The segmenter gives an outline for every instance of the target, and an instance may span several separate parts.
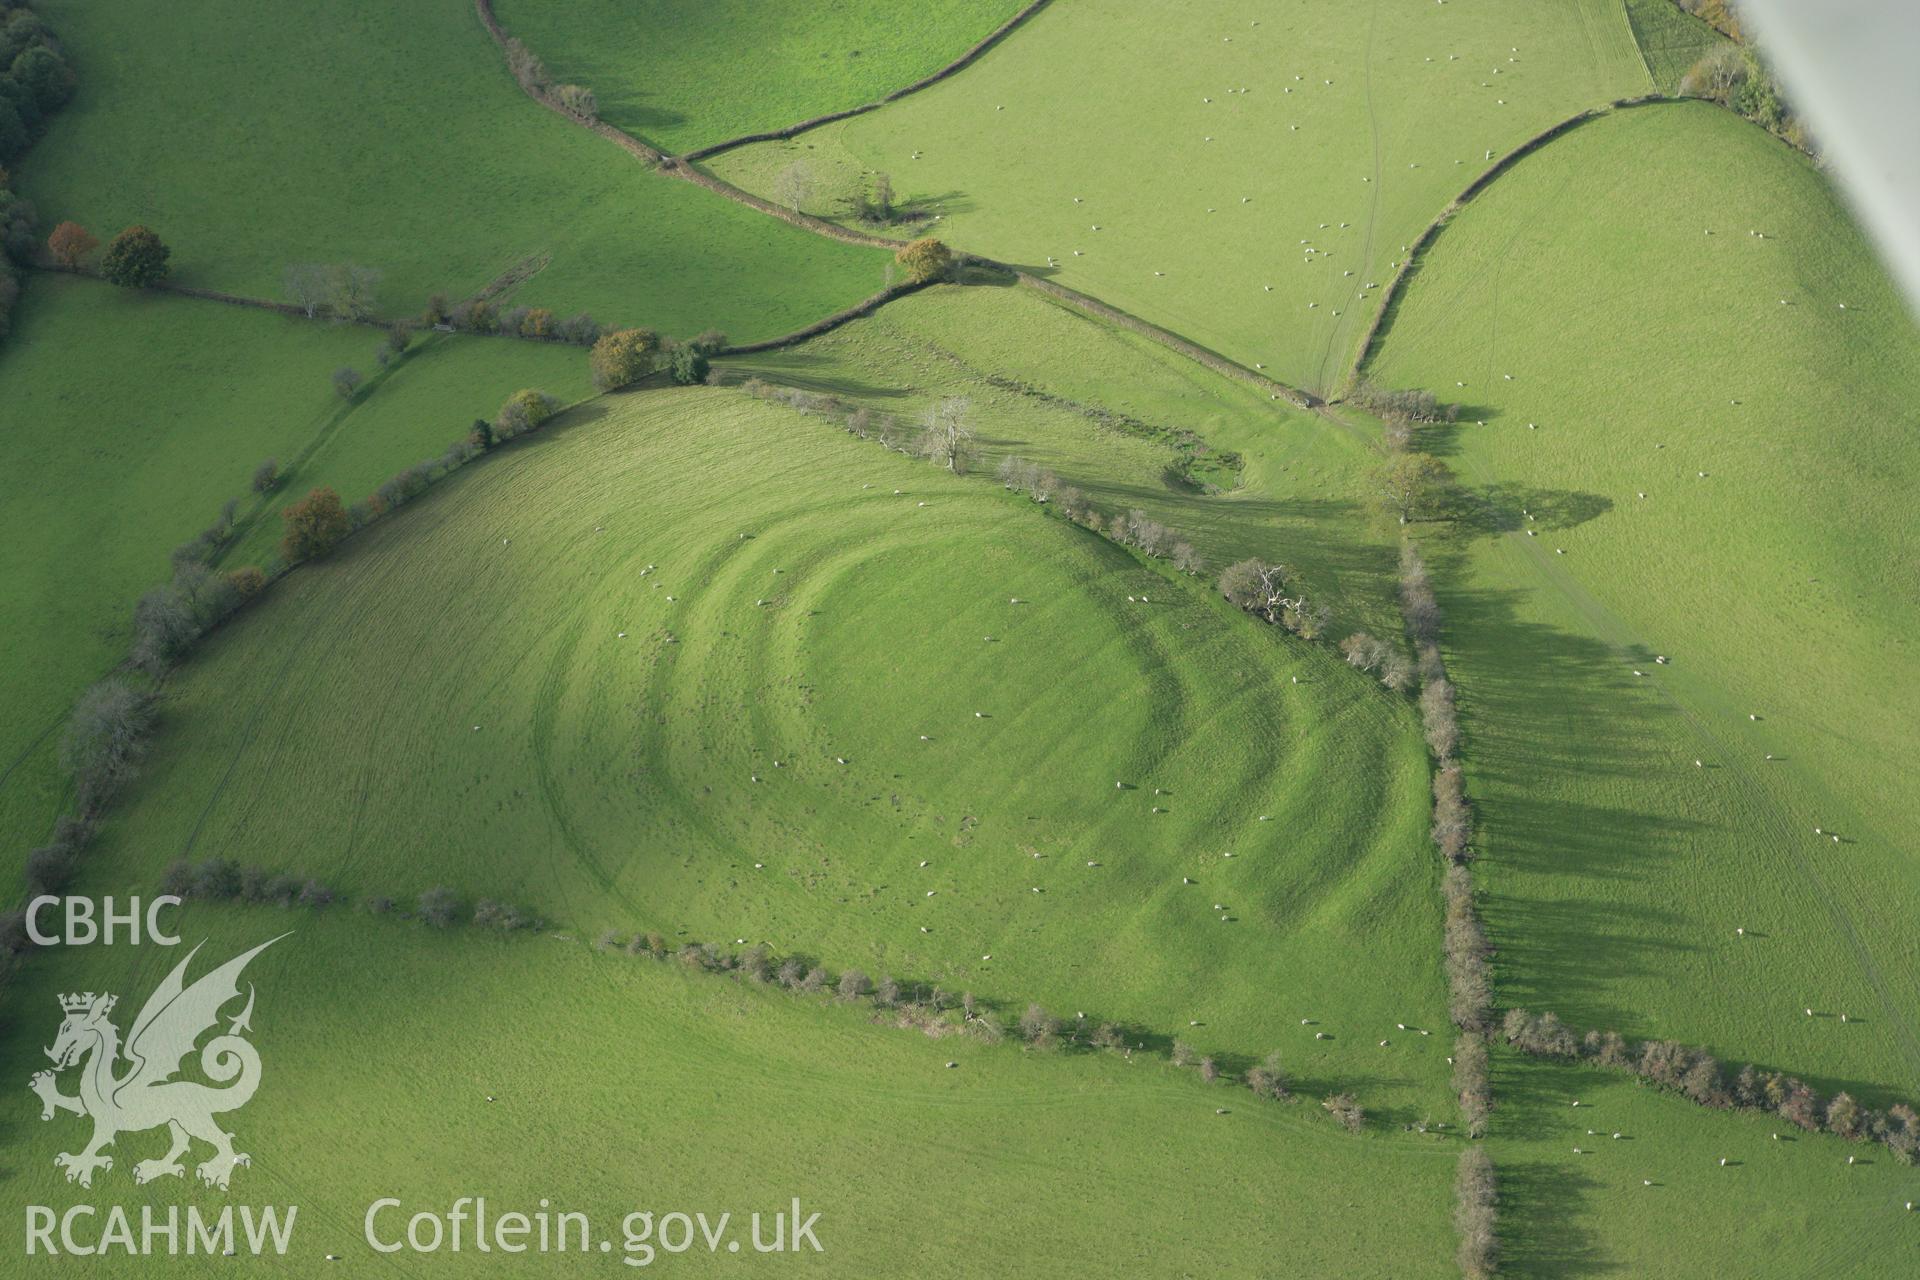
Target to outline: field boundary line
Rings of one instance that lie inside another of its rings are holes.
[[[887,303],[921,290],[934,282],[924,281],[889,286],[851,306],[788,334],[768,339],[724,347],[713,354],[722,357],[761,353],[801,344],[859,318],[872,314]]]
[[[1598,106],[1586,108],[1538,132],[1498,158],[1492,165],[1473,179],[1435,216],[1414,240],[1388,284],[1372,320],[1362,336],[1355,355],[1335,399],[1344,394],[1361,377],[1374,354],[1420,258],[1449,222],[1497,179],[1520,162],[1558,138],[1587,123],[1633,107],[1687,101],[1679,97],[1656,92],[1613,100]]]
[[[531,90],[525,90],[528,97],[565,119],[604,137],[644,162],[657,165],[666,158],[664,153],[617,128],[602,121],[587,119],[565,109],[550,99]],[[507,53],[507,44],[510,37],[493,12],[491,0],[475,0],[475,9],[480,20],[503,54]]]
[[[1023,286],[1044,294],[1057,301],[1139,334],[1220,374],[1258,387],[1298,408],[1311,409],[1320,407],[1323,402],[1311,393],[1267,377],[1199,344],[1094,297],[1014,267],[980,258],[971,258],[978,265],[1008,272]]]
[[[953,61],[932,73],[866,104],[813,117],[782,128],[745,134],[687,151],[678,157],[681,162],[697,161],[749,144],[765,141],[785,140],[824,125],[867,113],[933,86],[967,68],[1052,1],[1032,0],[1027,5]]]
[[[955,249],[963,265],[975,265],[1012,275],[1018,283],[1140,334],[1223,375],[1255,385],[1303,410],[1318,408],[1324,401],[1310,393],[1264,376],[1205,347],[1088,295],[1040,278],[1017,267]],[[695,152],[679,158],[667,156],[604,121],[589,121],[563,109],[530,90],[526,95],[568,120],[612,140],[667,175],[683,179],[725,198],[803,229],[844,243],[898,252],[902,241],[859,231],[767,201],[691,164]],[[900,293],[884,291],[791,336],[770,342],[785,345],[799,342],[866,314]],[[476,12],[504,54],[508,35],[492,13],[491,0],[474,0]],[[749,344],[721,352],[736,355],[774,347]],[[989,46],[983,42],[972,55],[977,58]],[[1035,12],[1048,0],[1040,0],[1026,11]],[[912,90],[897,91],[894,98]]]
[[[168,294],[240,307],[274,312],[295,319],[321,319],[318,315],[311,316],[297,304],[162,281],[142,287],[141,291]],[[27,269],[53,274],[66,275],[103,284],[110,283],[96,273],[43,260],[26,264]],[[331,323],[350,323],[372,328],[387,329],[394,321],[375,317],[359,318],[329,315],[324,318]]]

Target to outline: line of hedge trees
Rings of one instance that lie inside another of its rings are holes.
[[[1425,738],[1433,759],[1431,840],[1446,863],[1442,876],[1444,967],[1448,981],[1450,1018],[1460,1031],[1452,1058],[1452,1083],[1470,1137],[1483,1137],[1493,1105],[1486,1041],[1492,1015],[1491,945],[1478,914],[1475,890],[1468,866],[1473,856],[1473,820],[1465,795],[1462,769],[1456,755],[1461,743],[1454,692],[1438,643],[1443,615],[1426,566],[1416,544],[1403,540],[1400,557],[1399,596],[1404,627],[1416,650],[1415,668],[1421,683],[1419,706]],[[1475,1255],[1492,1259],[1492,1228],[1462,1231],[1463,1267],[1469,1240]]]
[[[16,0],[0,0],[0,340],[7,336],[20,290],[19,268],[32,264],[39,251],[38,214],[32,203],[14,192],[8,167],[16,163],[43,134],[49,117],[71,98],[77,81],[54,34],[29,6]]]
[[[694,971],[718,974],[798,994],[869,1005],[876,1022],[933,1036],[964,1034],[994,1044],[1012,1040],[1032,1048],[1114,1052],[1128,1056],[1148,1050],[1153,1037],[1138,1028],[1077,1013],[1071,1020],[1057,1017],[1039,1003],[1029,1003],[1016,1019],[970,992],[951,993],[936,982],[903,981],[884,975],[875,980],[859,967],[835,972],[804,955],[777,956],[762,943],[737,952],[713,943],[672,942],[656,931],[640,932],[624,937],[610,929],[597,939],[598,949],[679,964]],[[1242,1072],[1238,1082],[1262,1100],[1281,1102],[1294,1100],[1278,1049]],[[1194,1069],[1207,1084],[1232,1080],[1219,1061],[1176,1039],[1167,1043],[1166,1058],[1173,1067]],[[1322,1100],[1322,1107],[1351,1132],[1359,1132],[1365,1125],[1365,1111],[1350,1092],[1336,1091]]]
[[[1080,490],[1063,482],[1053,472],[1016,455],[1002,460],[996,472],[1004,488],[1026,492],[1035,502],[1052,507],[1073,522],[1153,558],[1167,559],[1185,574],[1203,573],[1206,563],[1189,540],[1136,507],[1124,513],[1104,513]],[[1225,568],[1215,582],[1224,597],[1246,612],[1310,641],[1320,638],[1332,621],[1331,609],[1309,596],[1291,570],[1281,564],[1250,557]],[[751,396],[784,404],[805,413],[840,420],[849,434],[878,441],[893,450],[909,454],[925,452],[916,446],[923,429],[896,415],[875,412],[864,406],[850,406],[838,397],[774,384],[749,376],[741,386]],[[1361,632],[1362,645],[1377,644]]]
[[[491,422],[481,418],[440,456],[402,470],[363,501],[347,507],[332,487],[320,486],[282,508],[283,530],[277,563],[218,571],[213,562],[234,538],[238,498],[223,503],[216,521],[171,552],[171,580],[144,593],[135,605],[126,669],[93,684],[76,701],[58,744],[58,764],[73,782],[73,810],[57,819],[50,841],[30,851],[23,871],[28,898],[58,892],[70,883],[107,807],[135,776],[146,754],[157,713],[156,684],[203,638],[293,565],[328,554],[351,533],[406,502],[487,449],[538,428],[561,407],[556,397],[526,388],[509,397]],[[0,954],[10,959],[28,949],[23,908],[0,917]],[[270,458],[255,468],[250,487],[264,498],[283,481],[278,461]]]
[[[242,864],[228,858],[216,857],[197,862],[179,859],[167,866],[160,883],[160,892],[192,900],[324,910],[347,900],[347,895],[314,879]],[[419,893],[410,905],[385,893],[366,896],[360,905],[369,913],[415,919],[439,929],[467,925],[504,931],[531,930],[543,927],[542,918],[530,909],[489,897],[471,901],[449,886],[437,885]]]
[[[1066,483],[1052,471],[1018,456],[1007,456],[998,465],[996,474],[1006,490],[1026,493],[1033,501],[1058,511],[1064,518],[1151,558],[1166,559],[1184,574],[1203,573],[1206,564],[1191,543],[1171,528],[1136,507],[1123,513],[1104,513],[1081,489]],[[922,446],[928,427],[891,414],[878,413],[864,406],[850,406],[838,397],[770,383],[754,376],[743,381],[742,389],[755,398],[784,404],[801,412],[838,420],[851,435],[880,443],[896,452],[946,459],[947,451]]]
[[[1465,1280],[1488,1280],[1497,1274],[1499,1260],[1497,1176],[1492,1159],[1483,1146],[1475,1145],[1463,1151],[1456,1170],[1454,1222],[1459,1241],[1455,1258]]]
[[[1729,1077],[1726,1069],[1709,1051],[1668,1040],[1629,1041],[1614,1031],[1589,1030],[1583,1035],[1564,1025],[1552,1012],[1537,1015],[1518,1008],[1507,1010],[1500,1031],[1509,1044],[1536,1056],[1577,1061],[1632,1074],[1707,1107],[1772,1112],[1804,1132],[1823,1131],[1851,1141],[1871,1140],[1883,1143],[1902,1165],[1920,1163],[1920,1113],[1907,1103],[1896,1103],[1883,1112],[1862,1106],[1845,1090],[1825,1098],[1799,1078],[1747,1064]]]

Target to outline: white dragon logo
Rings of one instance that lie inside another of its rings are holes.
[[[224,1088],[174,1078],[204,1032],[218,1024],[222,1007],[239,996],[238,977],[249,962],[279,937],[248,951],[186,986],[183,975],[200,948],[197,944],[155,990],[135,1020],[122,1049],[118,1031],[109,1017],[119,997],[91,992],[61,996],[65,1017],[54,1045],[45,1051],[56,1067],[34,1074],[28,1085],[43,1102],[42,1120],[51,1120],[59,1110],[93,1118],[93,1138],[81,1152],[55,1155],[68,1180],[90,1188],[95,1170],[112,1170],[113,1158],[101,1153],[118,1135],[167,1125],[173,1145],[164,1157],[136,1162],[133,1173],[137,1184],[185,1173],[180,1161],[194,1137],[214,1147],[214,1156],[196,1166],[199,1178],[208,1185],[227,1190],[234,1167],[252,1163],[212,1117],[244,1107],[256,1091],[261,1075],[260,1055],[241,1033],[249,1031],[255,996],[249,983],[245,1008],[230,1020],[228,1031],[209,1040],[199,1053],[200,1072]],[[59,1094],[55,1074],[83,1061],[77,1096]],[[122,1054],[131,1065],[123,1075],[114,1075],[114,1065]]]

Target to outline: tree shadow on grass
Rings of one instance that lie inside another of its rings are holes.
[[[1503,1275],[1554,1277],[1603,1274],[1619,1270],[1618,1264],[1607,1259],[1594,1232],[1581,1224],[1597,1182],[1578,1167],[1579,1157],[1569,1154],[1565,1160],[1502,1160],[1497,1163]],[[1568,1099],[1599,1089],[1615,1075],[1577,1066],[1548,1068],[1502,1049],[1493,1055],[1493,1089],[1501,1104],[1495,1118],[1496,1132],[1520,1130],[1528,1138],[1545,1138],[1555,1125],[1551,1118],[1567,1109]],[[1569,1137],[1569,1148],[1579,1140]]]
[[[1630,885],[1661,874],[1713,828],[1706,821],[1637,805],[1638,782],[1676,764],[1654,747],[1664,712],[1654,700],[1634,696],[1628,659],[1600,640],[1520,616],[1530,592],[1462,588],[1458,547],[1428,550],[1448,616],[1446,633],[1458,688],[1470,798],[1475,808],[1483,860],[1498,870],[1480,880],[1496,887],[1484,900],[1484,916],[1496,954],[1496,979],[1501,1003],[1555,1011],[1573,1025],[1636,1032],[1641,1014],[1615,1001],[1623,981],[1664,971],[1676,955],[1700,948],[1687,932],[1698,922],[1683,904],[1655,905]],[[1557,886],[1550,897],[1534,886]]]
[[[922,222],[930,222],[935,213],[949,216],[977,211],[978,203],[965,192],[956,189],[929,194],[915,193],[897,202],[899,210]]]
[[[605,91],[601,86],[614,81],[613,76],[600,76],[587,82],[594,85],[600,117],[629,131],[643,136],[652,131],[669,128],[686,123],[689,117],[683,112],[648,102],[651,95],[635,89]]]
[[[1461,487],[1456,498],[1453,513],[1456,527],[1475,535],[1497,535],[1532,529],[1544,533],[1574,528],[1611,511],[1615,504],[1609,497],[1580,491],[1543,488],[1503,482],[1476,488]]]
[[[901,400],[915,394],[910,388],[879,385],[849,376],[844,367],[832,359],[801,350],[785,349],[727,358],[724,364],[729,371],[815,392],[871,400]]]
[[[1564,1278],[1618,1272],[1619,1266],[1603,1257],[1593,1232],[1580,1225],[1580,1214],[1599,1183],[1578,1169],[1543,1161],[1524,1161],[1499,1164],[1499,1232],[1502,1243],[1502,1275]]]

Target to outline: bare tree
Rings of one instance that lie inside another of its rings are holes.
[[[145,751],[145,740],[153,718],[153,697],[123,680],[110,678],[90,687],[75,705],[60,746],[60,763],[74,778],[77,806],[83,817],[97,812],[110,796],[133,776]]]
[[[811,168],[804,159],[796,159],[781,170],[774,180],[772,191],[776,201],[796,212],[812,199],[816,186]]]
[[[939,463],[955,474],[964,474],[976,452],[976,435],[970,423],[971,401],[966,397],[945,397],[927,413],[920,442],[921,454]]]
[[[1024,1039],[1038,1046],[1050,1044],[1059,1031],[1059,1022],[1042,1006],[1036,1003],[1030,1005],[1020,1019],[1019,1028]]]
[[[1295,621],[1305,617],[1310,607],[1304,594],[1288,595],[1288,571],[1285,566],[1248,558],[1228,567],[1221,575],[1218,585],[1223,595],[1232,603],[1270,623],[1306,633]]]
[[[1463,1276],[1470,1280],[1490,1280],[1498,1267],[1498,1241],[1496,1233],[1497,1186],[1494,1166],[1484,1147],[1476,1144],[1463,1151],[1457,1170],[1455,1222],[1459,1237],[1457,1260]]]
[[[307,318],[314,318],[320,309],[328,303],[330,295],[328,268],[315,264],[298,264],[287,267],[284,274],[284,289],[289,300],[301,309]]]

